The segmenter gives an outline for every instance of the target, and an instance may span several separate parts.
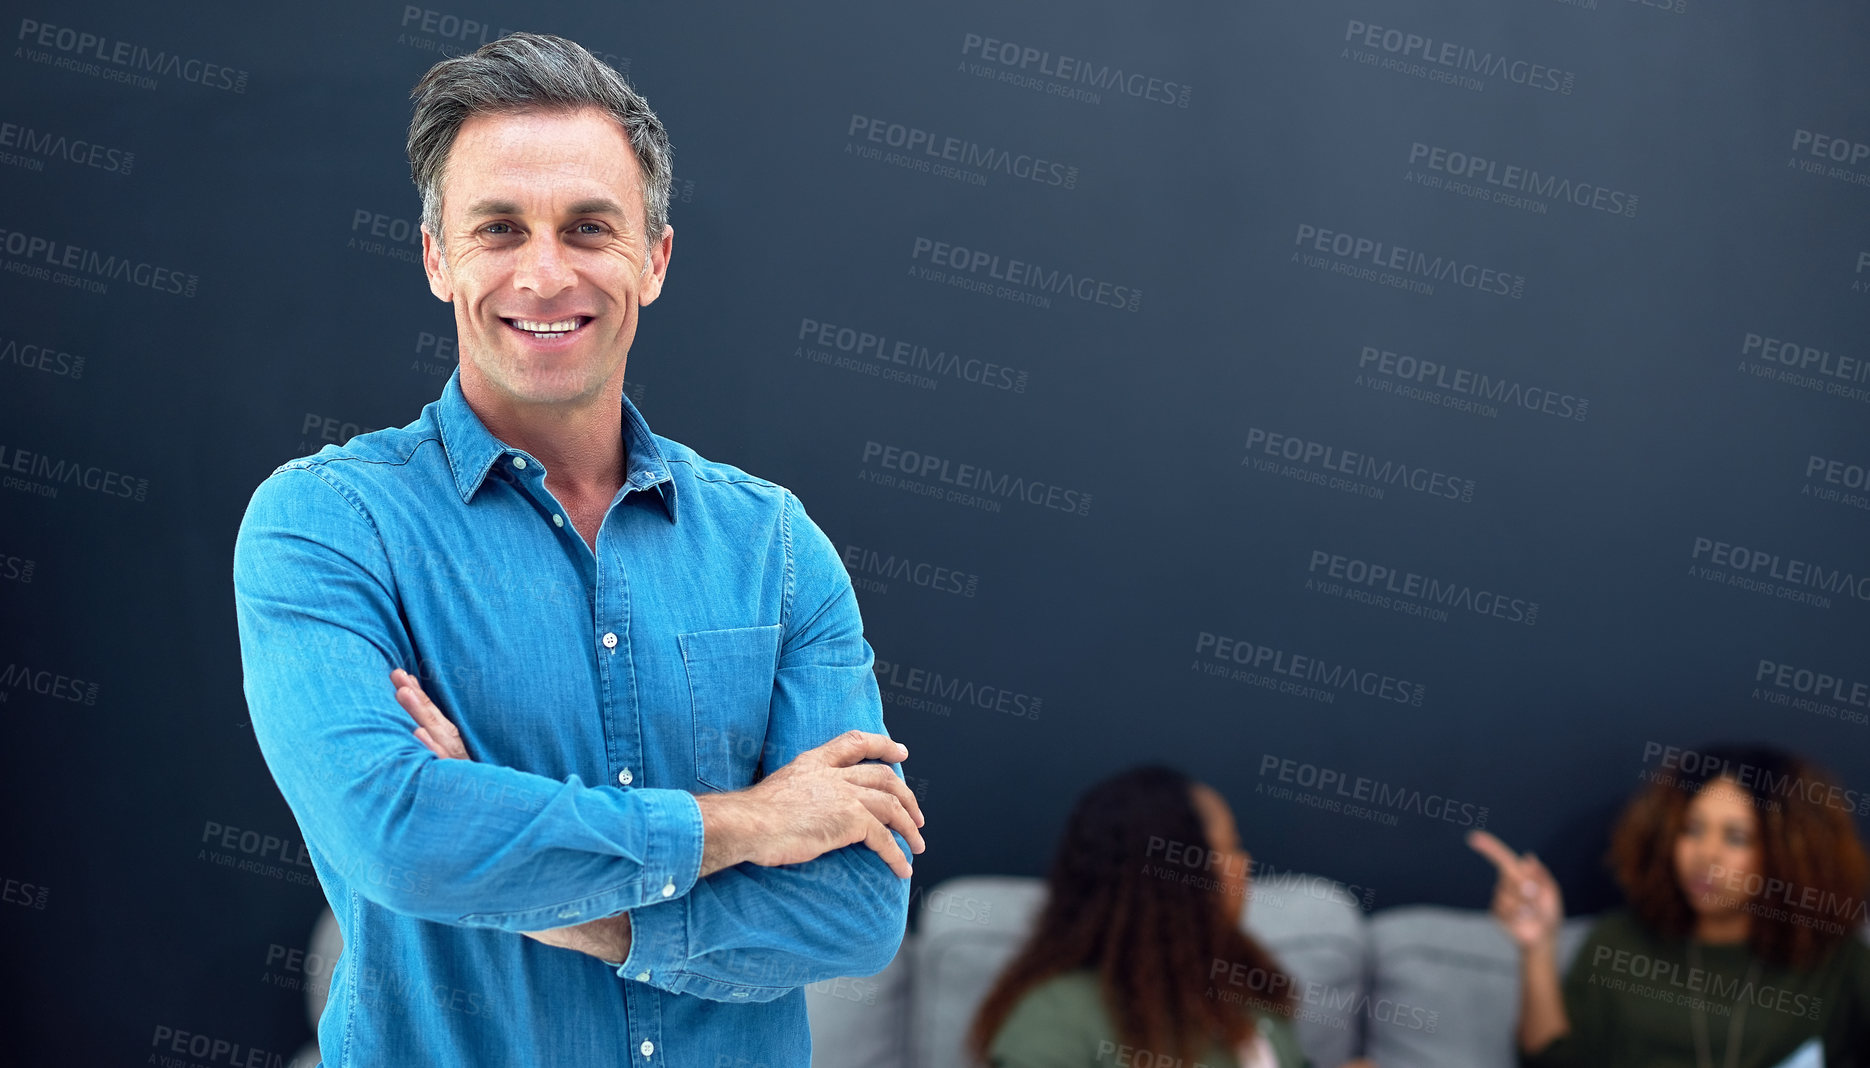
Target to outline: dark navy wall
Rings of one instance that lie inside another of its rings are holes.
[[[631,355],[630,391],[657,430],[793,488],[843,552],[859,589],[890,718],[932,819],[918,884],[968,872],[1041,872],[1068,801],[1094,778],[1146,758],[1177,763],[1225,791],[1264,870],[1315,871],[1368,890],[1370,904],[1483,904],[1492,876],[1460,839],[1479,823],[1554,863],[1577,910],[1610,900],[1598,861],[1615,807],[1671,754],[1722,737],[1770,738],[1827,761],[1853,793],[1870,785],[1870,73],[1870,8],[1847,2],[1323,0],[1300,4],[1216,4],[669,5],[444,1],[261,5],[5,1],[0,83],[0,782],[7,1033],[34,1063],[142,1063],[163,1027],[286,1054],[308,1035],[289,961],[323,900],[245,721],[228,581],[233,534],[249,493],[275,464],[363,430],[409,421],[454,368],[452,319],[422,282],[403,145],[408,89],[431,62],[512,27],[571,35],[625,70],[665,118],[676,145],[675,258]]]

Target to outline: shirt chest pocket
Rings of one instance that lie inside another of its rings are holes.
[[[701,783],[719,790],[737,790],[751,785],[764,748],[780,638],[779,625],[685,633],[678,636],[690,693],[695,755],[695,776]]]

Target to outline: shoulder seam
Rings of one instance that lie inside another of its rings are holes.
[[[721,484],[752,484],[774,489],[784,490],[784,488],[769,480],[743,473],[743,477],[721,477],[704,472],[695,462],[685,458],[673,458],[666,460],[670,465],[681,464],[688,466],[693,476],[698,480]]]

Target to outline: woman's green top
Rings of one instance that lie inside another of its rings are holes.
[[[1572,1031],[1537,1053],[1519,1056],[1525,1068],[1772,1068],[1814,1039],[1822,1042],[1825,1068],[1870,1065],[1870,950],[1853,934],[1812,967],[1794,970],[1757,959],[1744,943],[1710,944],[1659,935],[1628,912],[1608,914],[1592,929],[1563,981],[1563,1000]],[[1738,1048],[1730,1061],[1729,1042]]]
[[[1153,1054],[1143,1058],[1123,1043],[1105,1009],[1098,977],[1090,971],[1075,971],[1051,979],[1031,989],[1015,1007],[991,1044],[988,1061],[996,1068],[1116,1068],[1161,1065],[1170,1068],[1239,1068],[1234,1054],[1217,1046],[1194,1063],[1178,1065],[1165,1050],[1158,1061]],[[1261,1015],[1256,1030],[1267,1037],[1280,1068],[1309,1068],[1287,1020]]]

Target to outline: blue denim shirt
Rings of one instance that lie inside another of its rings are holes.
[[[453,380],[409,427],[372,433],[279,467],[255,492],[240,529],[233,569],[247,699],[260,748],[298,823],[345,940],[318,1033],[327,1065],[599,1065],[700,1068],[807,1065],[810,1047],[802,985],[882,970],[901,944],[909,885],[862,844],[786,868],[739,865],[697,880],[704,836],[695,794],[740,788],[848,729],[884,731],[877,685],[850,581],[833,547],[789,491],[651,434],[635,407],[622,398],[628,479],[608,509],[592,553],[544,485],[544,465],[492,437]],[[461,731],[473,761],[438,759],[417,741],[387,677],[394,666],[409,669]],[[565,926],[629,911],[635,940],[621,968],[516,933]]]

